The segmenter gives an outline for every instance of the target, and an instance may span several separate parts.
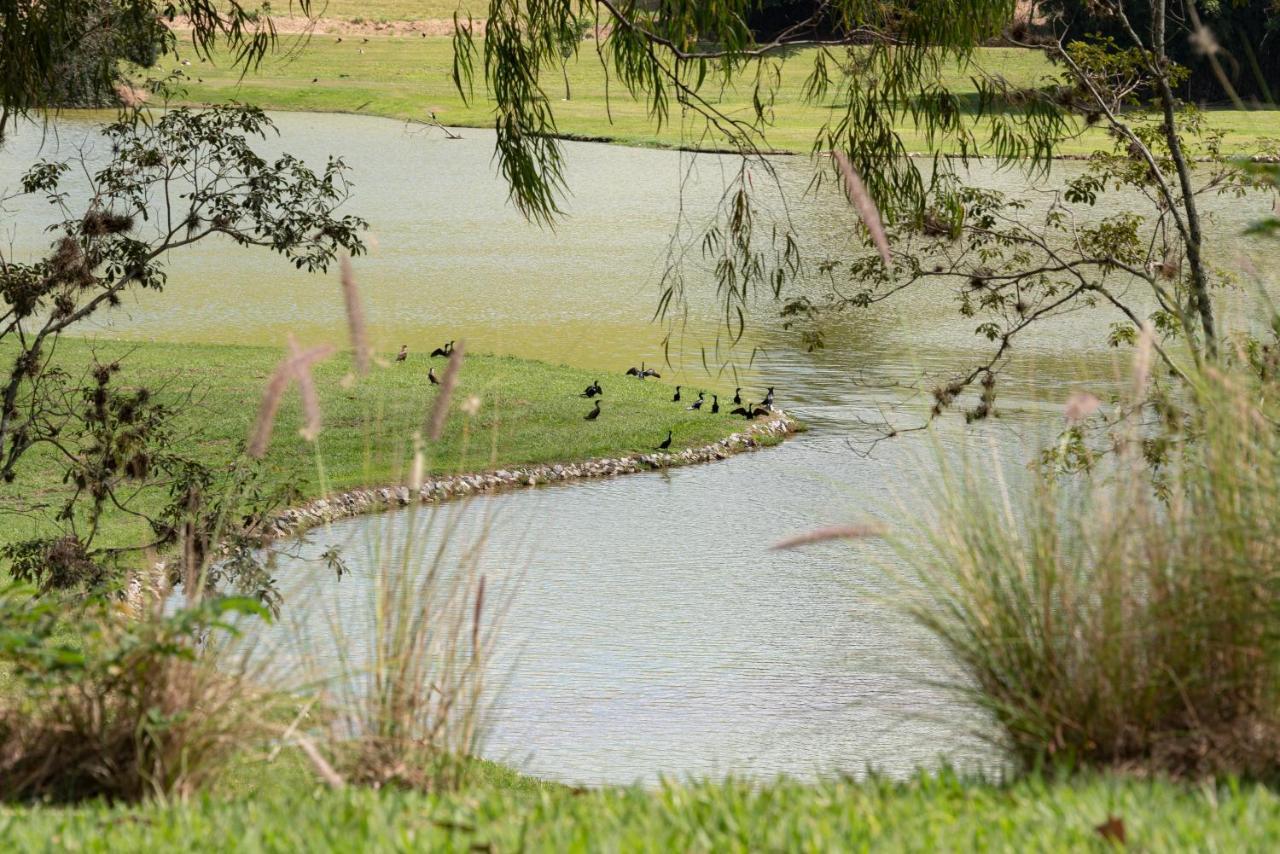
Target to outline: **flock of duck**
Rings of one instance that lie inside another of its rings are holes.
[[[770,414],[774,400],[774,387],[770,386],[760,403],[756,404],[743,400],[740,387],[735,389],[733,403],[738,404],[737,408],[730,410],[730,414],[741,415],[748,420]],[[584,420],[595,421],[601,413],[601,398],[603,390],[598,380],[594,380],[579,397],[595,398],[593,409],[584,416]],[[625,376],[632,376],[642,381],[649,377],[662,378],[656,370],[646,368],[643,362],[640,367],[631,367],[625,372]],[[706,391],[699,391],[697,398],[685,408],[691,411],[702,411],[706,402]],[[709,413],[718,414],[721,408],[717,394],[713,393]],[[669,429],[666,439],[657,446],[655,450],[667,450],[672,442],[672,431]],[[682,403],[682,386],[676,385],[672,399],[672,403]]]
[[[745,402],[741,395],[742,387],[736,388],[732,401],[737,407],[730,410],[730,414],[743,416],[748,421],[771,413],[774,400],[775,389],[770,385],[759,403]],[[579,396],[585,398],[594,399],[593,408],[584,416],[584,420],[594,421],[600,417],[603,389],[598,380],[594,380]],[[640,367],[631,367],[624,374],[642,381],[650,377],[661,379],[661,373],[646,367],[643,361]],[[453,352],[455,342],[451,340],[446,344],[432,350],[428,357],[449,357]],[[691,411],[702,411],[705,404],[706,391],[699,391],[696,399],[685,408]],[[654,450],[666,450],[672,445],[673,431],[668,429],[668,435]],[[720,412],[719,396],[713,393],[709,412],[716,415]],[[408,344],[402,346],[395,358],[395,362],[406,362],[408,355]],[[682,403],[682,385],[676,385],[672,399],[672,403]],[[431,384],[440,385],[440,380],[436,375],[433,367],[429,367],[428,378]]]

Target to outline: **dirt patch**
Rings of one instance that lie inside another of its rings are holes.
[[[394,20],[377,22],[365,20],[360,23],[340,18],[326,18],[308,19],[303,17],[281,16],[272,19],[278,33],[285,35],[299,35],[303,34],[365,37],[373,36],[430,37],[451,37],[455,32],[453,19]],[[612,29],[606,27],[588,28],[583,35],[584,41],[607,36]],[[485,34],[487,23],[486,19],[474,19],[469,23],[473,33],[479,37]],[[171,28],[178,31],[187,31],[191,29],[188,20],[180,17],[170,24]]]
[[[453,36],[455,29],[452,19],[432,19],[376,22],[367,20],[357,24],[347,19],[335,18],[308,19],[303,17],[282,16],[272,19],[278,33],[288,35],[310,34],[314,35],[323,34],[342,36],[390,36],[435,37]],[[484,35],[486,20],[479,19],[472,21],[471,28],[476,35]],[[183,31],[190,29],[189,21],[180,17],[171,24],[173,29]]]

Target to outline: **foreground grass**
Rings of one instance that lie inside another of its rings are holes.
[[[746,426],[739,417],[689,411],[671,401],[670,385],[507,357],[467,356],[444,437],[427,448],[429,474],[457,473],[541,463],[570,462],[651,450],[673,430],[672,451],[710,443]],[[440,375],[446,360],[425,357],[435,343],[410,341],[411,355],[407,363],[376,366],[367,378],[349,387],[343,381],[350,371],[349,357],[340,354],[317,367],[316,378],[324,415],[324,430],[316,447],[299,437],[300,405],[295,390],[285,397],[267,460],[273,482],[295,481],[306,499],[359,485],[383,485],[401,481],[413,433],[420,428],[437,392],[426,378],[429,361]],[[268,378],[283,351],[262,347],[67,340],[60,343],[56,358],[77,377],[96,353],[99,361],[121,360],[120,385],[158,388],[165,399],[185,407],[177,421],[181,438],[173,449],[215,466],[231,463],[242,450]],[[45,533],[67,494],[61,461],[49,451],[26,458],[15,483],[0,486],[0,543]],[[105,520],[100,545],[116,545],[141,541],[142,527],[115,514]],[[601,417],[592,423],[582,420],[592,404],[577,395],[597,377],[605,390]],[[473,395],[480,403],[475,416],[462,415],[459,408]],[[155,506],[158,494],[142,506]],[[0,349],[0,361],[12,358]]]
[[[206,850],[210,851],[435,850],[651,850],[655,851],[756,850],[996,850],[1017,851],[1106,850],[1112,847],[1094,828],[1112,816],[1122,819],[1129,845],[1139,850],[1270,850],[1280,831],[1280,799],[1267,787],[1252,785],[1189,788],[1169,783],[1098,777],[1049,782],[1033,778],[1007,786],[968,781],[946,773],[897,783],[833,781],[809,785],[783,781],[763,786],[735,781],[582,791],[559,787],[484,783],[455,795],[431,797],[395,791],[299,791],[278,787],[241,799],[206,798],[192,803],[128,808],[96,804],[72,809],[0,808],[0,834],[9,850]]]
[[[463,102],[450,77],[453,54],[450,39],[376,35],[359,37],[316,34],[288,55],[271,58],[252,74],[243,78],[224,54],[212,62],[172,68],[187,75],[187,102],[197,104],[236,100],[275,110],[357,113],[410,120],[425,120],[432,111],[445,124],[467,127],[492,127],[492,102],[480,88],[469,105]],[[644,103],[633,100],[615,79],[606,104],[606,73],[591,44],[584,42],[582,54],[569,68],[570,100],[556,100],[554,105],[561,134],[638,145],[718,145],[714,136],[704,140],[705,123],[692,116],[683,120],[676,113],[671,124],[657,131]],[[809,50],[796,51],[782,67],[781,84],[768,143],[778,150],[808,153],[816,130],[830,115],[825,107],[801,104],[801,84],[812,66]],[[1231,152],[1252,152],[1264,138],[1280,137],[1280,111],[1248,112],[1215,109],[1210,114],[1210,124],[1225,131],[1224,150]],[[1032,85],[1055,73],[1040,54],[1013,48],[988,48],[977,51],[976,66],[988,74],[1000,74],[1015,84]],[[750,113],[751,93],[748,82],[710,98],[728,113],[743,115]],[[1060,145],[1060,155],[1083,155],[1110,144],[1102,130],[1092,129]],[[974,68],[956,68],[943,77],[961,96],[974,93]],[[564,98],[564,84],[555,73],[547,75],[544,84],[553,100]],[[902,128],[911,150],[927,151],[925,137]]]

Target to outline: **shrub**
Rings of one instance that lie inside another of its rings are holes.
[[[1127,419],[1109,472],[1066,482],[1047,472],[1033,478],[1024,504],[1010,490],[994,496],[989,477],[949,473],[923,548],[906,552],[914,571],[906,580],[906,611],[944,645],[962,673],[953,685],[990,716],[994,739],[1025,767],[1060,764],[1126,767],[1191,776],[1225,772],[1272,778],[1280,769],[1280,459],[1276,404],[1254,375],[1208,368],[1192,377],[1184,435],[1193,437],[1175,453],[1154,490],[1144,458],[1154,437],[1139,424],[1140,406]],[[1145,388],[1145,370],[1139,369],[1135,389]]]
[[[78,603],[33,596],[30,587],[14,584],[0,590],[0,667],[8,671],[10,683],[0,695],[0,799],[65,802],[98,797],[132,802],[150,796],[188,796],[217,776],[237,751],[266,735],[264,693],[253,686],[242,667],[227,667],[225,640],[236,633],[228,618],[236,614],[265,616],[262,606],[248,598],[208,598],[166,614],[159,599],[140,616],[116,599],[94,598]]]

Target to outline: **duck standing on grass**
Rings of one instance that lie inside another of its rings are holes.
[[[407,344],[402,344],[399,353],[396,355],[395,360],[397,362],[405,362],[407,358]]]
[[[735,394],[732,401],[735,404],[741,405],[743,402],[740,395],[741,387],[737,387],[739,388],[735,388]]]
[[[718,396],[713,394],[713,403],[711,409],[711,414],[718,414],[720,410],[720,406],[718,402]]]
[[[672,402],[681,402],[681,385],[676,385],[674,394],[672,398]]]
[[[596,398],[594,407],[588,414],[584,416],[584,420],[593,421],[599,417],[601,410],[601,400]]]
[[[435,385],[440,385],[440,380],[436,375],[433,367],[429,367],[428,378],[430,384]]]
[[[700,410],[704,402],[705,392],[699,392],[698,399],[686,409],[690,410]]]
[[[655,450],[663,451],[670,448],[672,441],[672,431],[669,429],[666,439],[657,446]]]

